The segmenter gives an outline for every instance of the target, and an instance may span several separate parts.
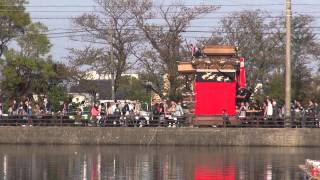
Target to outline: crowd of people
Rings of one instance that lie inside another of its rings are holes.
[[[0,116],[10,116],[14,117],[21,116],[24,118],[30,119],[30,121],[34,118],[42,117],[61,116],[65,118],[72,118],[70,117],[85,119],[90,123],[95,124],[101,124],[108,119],[116,119],[117,121],[122,120],[126,118],[129,119],[147,116],[145,117],[149,122],[150,115],[156,119],[162,121],[171,120],[175,119],[184,115],[184,111],[180,102],[170,101],[154,100],[149,108],[143,107],[148,105],[135,101],[98,101],[94,103],[90,103],[89,101],[83,101],[77,104],[73,103],[61,102],[59,109],[54,109],[51,103],[45,100],[41,103],[37,102],[32,102],[27,99],[24,101],[20,101],[14,100],[10,103],[4,107],[2,103],[0,103]]]
[[[87,102],[83,101],[79,107],[81,115],[88,115],[90,114],[92,119],[99,118],[99,116],[109,116],[114,115],[112,116],[129,115],[136,115],[140,113],[141,105],[140,103],[132,102],[124,101],[126,102],[119,102],[116,100],[113,102],[100,103],[98,102],[90,106]]]
[[[239,118],[247,118],[249,114],[253,114],[256,115],[261,116],[266,120],[271,120],[276,121],[283,120],[285,117],[285,110],[284,105],[279,104],[277,100],[272,98],[266,97],[262,104],[257,101],[249,102],[242,102],[238,105],[237,109],[238,109]],[[318,120],[320,116],[320,108],[317,102],[313,101],[314,100],[309,100],[307,104],[303,105],[300,101],[297,100],[293,100],[291,104],[291,118],[295,121],[300,121],[304,127],[305,123],[304,120],[308,119],[313,119],[313,121],[318,121]]]
[[[8,106],[6,110],[1,102],[0,105],[0,115],[5,113],[9,115],[42,115],[44,114],[49,115],[55,112],[62,115],[67,115],[71,113],[78,113],[81,115],[87,114],[91,114],[96,115],[96,114],[103,115],[121,115],[138,114],[141,109],[141,103],[133,101],[123,101],[121,102],[116,100],[113,102],[109,101],[104,103],[97,102],[92,104],[87,101],[83,101],[77,105],[71,104],[73,103],[62,102],[59,109],[54,111],[52,106],[49,102],[45,101],[42,103],[36,103],[28,100],[17,102],[17,100],[13,100]],[[168,114],[177,116],[181,116],[184,114],[180,101],[178,104],[174,101],[154,101],[152,104],[151,111],[156,115],[166,115]]]
[[[78,115],[88,119],[97,121],[103,117],[112,116],[139,116],[142,110],[141,103],[134,101],[118,101],[98,102],[91,104],[87,101],[83,101],[75,106],[70,103],[64,102],[61,105],[59,109],[54,111],[52,106],[49,102],[45,101],[42,103],[36,103],[27,100],[18,102],[19,101],[13,100],[6,110],[1,102],[0,105],[0,117],[5,113],[9,116],[22,116],[45,115],[61,115],[65,116],[74,115]],[[284,119],[285,113],[284,106],[275,99],[268,97],[261,103],[257,100],[249,102],[245,101],[237,103],[237,114],[240,119],[251,119],[253,114],[256,116],[262,117],[266,120],[280,121]],[[176,117],[181,117],[185,115],[185,110],[180,103],[182,102],[154,100],[151,104],[151,108],[142,109],[149,112],[155,117],[160,117],[164,119],[172,119]],[[304,106],[301,102],[294,100],[291,105],[291,118],[296,121],[301,121],[302,127],[305,124],[304,119],[312,117],[316,122],[319,118],[320,114],[320,107],[317,102],[310,100]]]
[[[176,103],[175,101],[171,101],[167,102],[163,101],[158,101],[160,102],[153,102],[152,109],[152,113],[157,116],[161,115],[168,116],[166,115],[179,116],[183,116],[184,114],[184,112],[180,102]]]
[[[33,112],[34,112],[33,109],[32,104],[29,100],[21,101],[19,103],[15,100],[13,100],[12,104],[10,104],[6,112],[10,115],[25,115],[32,116]],[[4,107],[2,103],[0,103],[0,115],[3,115],[5,112],[5,111]],[[39,110],[40,112],[40,107],[38,106],[37,106]]]
[[[55,114],[62,115],[75,115],[96,114],[96,112],[100,112],[97,114],[105,115],[118,114],[123,115],[131,113],[138,113],[140,109],[140,103],[134,102],[120,102],[114,101],[116,102],[99,103],[99,102],[92,104],[87,101],[83,101],[79,104],[64,102],[62,102],[59,108],[54,110],[53,106],[50,102],[44,101],[41,103],[37,102],[33,102],[27,99],[28,100],[18,102],[17,100],[14,100],[6,106],[8,107],[6,109],[2,103],[0,103],[0,115],[6,114],[10,116],[21,116],[44,115],[51,115]]]

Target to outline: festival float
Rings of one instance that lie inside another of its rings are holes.
[[[239,125],[240,121],[236,116],[236,102],[244,96],[239,96],[238,92],[245,90],[246,86],[245,73],[244,58],[238,56],[236,47],[232,46],[222,46],[210,45],[204,47],[200,57],[193,57],[189,60],[181,61],[178,64],[178,72],[184,77],[185,83],[183,90],[183,102],[184,106],[193,117],[193,125],[197,126],[204,125],[214,126],[233,125]]]
[[[300,165],[299,168],[304,172],[306,177],[311,180],[320,180],[320,161],[313,160],[307,159],[305,161],[305,165]]]

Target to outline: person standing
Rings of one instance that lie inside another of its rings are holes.
[[[176,103],[173,101],[171,101],[170,104],[170,106],[167,110],[168,114],[173,115],[174,115],[174,114],[176,111]]]
[[[22,116],[26,114],[26,110],[25,112],[26,109],[25,104],[21,101],[18,107],[18,115]]]
[[[265,102],[264,108],[265,116],[265,120],[266,120],[265,124],[268,126],[272,124],[273,124],[272,119],[273,112],[273,108],[271,100],[268,97]]]
[[[130,110],[129,105],[125,100],[125,103],[122,109],[122,114],[125,116],[129,115]]]
[[[316,125],[316,121],[315,118],[316,120],[315,113],[315,106],[313,101],[311,100],[309,100],[309,103],[306,109],[305,110],[305,118],[304,116],[305,120],[307,118],[309,122],[307,123],[313,127],[317,126]]]
[[[27,101],[26,102],[27,110],[27,114],[30,118],[31,117],[33,113],[32,114],[32,109],[31,102]]]
[[[170,101],[170,107],[167,109],[168,115],[166,118],[168,125],[168,127],[173,127],[173,124],[176,119],[174,116],[175,116],[176,108],[177,105],[176,102],[172,101]]]
[[[13,101],[12,110],[12,115],[18,115],[18,110],[19,106],[16,100]]]
[[[52,106],[50,102],[47,102],[44,107],[44,113],[47,115],[52,115],[53,110]]]
[[[315,118],[316,127],[320,127],[319,124],[319,117],[320,111],[319,106],[317,102],[314,103]]]
[[[272,118],[273,124],[275,126],[279,125],[278,124],[279,114],[279,110],[278,105],[275,99],[272,99],[272,103],[271,101],[273,110]]]
[[[63,115],[67,115],[68,111],[68,106],[67,102],[64,102],[61,107],[60,111],[62,114]]]
[[[91,125],[96,125],[96,123],[97,119],[100,114],[100,113],[98,109],[99,104],[98,106],[98,104],[94,104],[91,109]]]
[[[131,106],[129,105],[130,110],[131,108],[130,112],[131,110],[135,115],[139,115],[141,110],[141,104],[138,102],[133,103],[135,104],[131,104]]]
[[[273,107],[272,103],[270,99],[267,99],[267,118],[271,118],[273,114]]]
[[[8,115],[13,115],[13,111],[12,106],[9,106],[8,109]]]
[[[79,108],[80,110],[80,115],[84,115],[84,113],[85,101],[82,101],[80,104]]]
[[[166,114],[165,106],[163,102],[161,102],[160,105],[159,105],[157,110],[159,114],[165,116]]]
[[[303,112],[304,110],[300,103],[301,102],[296,101],[295,106],[294,112],[295,116],[295,123],[294,127],[305,127],[305,123],[303,119],[304,119],[303,116]]]
[[[175,114],[173,115],[178,116],[183,116],[184,114],[181,104],[181,102],[178,102],[176,106]]]
[[[175,119],[174,117],[175,123],[173,126],[175,127],[180,125],[182,121],[181,122],[182,118],[184,120],[183,114],[184,115],[183,109],[181,105],[181,102],[178,102],[176,105],[175,114],[174,112]]]
[[[117,116],[121,116],[121,111],[119,107],[119,105],[117,102],[115,105],[115,108],[113,112],[113,115]]]
[[[99,110],[100,108],[100,112],[101,116],[106,116],[107,112],[107,111],[106,107],[104,103],[101,103],[100,106]]]
[[[107,102],[107,108],[106,106],[107,110],[107,115],[113,115],[113,110],[112,106],[110,102]]]
[[[3,106],[1,102],[0,104],[0,117],[2,117],[3,113]]]
[[[239,118],[241,119],[245,119],[246,118],[246,114],[247,108],[244,103],[245,102],[241,102],[239,110]]]
[[[28,100],[27,102],[26,100],[25,105],[26,110],[25,110],[28,117],[28,122],[29,126],[32,126],[33,122],[32,124],[32,116],[31,118],[32,114],[32,107],[30,102]]]

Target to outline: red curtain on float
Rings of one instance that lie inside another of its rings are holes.
[[[239,88],[241,89],[245,89],[246,87],[246,80],[245,73],[245,69],[244,60],[245,62],[244,58],[240,58],[240,70],[238,78],[237,77]]]
[[[199,168],[198,166],[195,170],[194,180],[235,180],[235,171],[234,167],[228,167],[223,169],[221,168],[200,167]]]
[[[236,82],[195,82],[195,115],[221,115],[223,114],[223,110],[226,110],[227,114],[230,115],[235,115],[236,113],[236,106],[235,102],[236,94]]]

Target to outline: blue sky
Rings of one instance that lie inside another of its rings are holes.
[[[94,0],[30,0],[27,9],[29,11],[34,22],[39,21],[47,25],[51,33],[65,32],[72,28],[72,25],[69,19],[40,19],[43,18],[67,18],[74,17],[93,10],[93,6],[95,5]],[[252,9],[259,9],[269,11],[273,16],[282,15],[283,13],[284,6],[274,5],[270,6],[249,6],[244,4],[284,4],[284,0],[274,0],[272,1],[258,0],[193,0],[185,0],[186,4],[204,4],[227,5],[227,6],[223,6],[218,10],[216,14],[208,15],[209,17],[216,16],[221,17],[233,11],[247,10]],[[61,61],[68,53],[67,48],[80,48],[84,46],[83,43],[71,41],[68,37],[57,37],[65,35],[51,35],[48,37],[56,37],[50,39],[53,46],[51,53],[55,60]],[[320,11],[318,12],[320,5],[319,0],[292,0],[292,4],[301,4],[294,6],[292,11],[315,16],[316,21],[314,26],[320,25]],[[191,25],[200,25],[217,26],[217,19],[210,19],[206,18],[206,19],[194,21]],[[186,36],[192,36],[192,38],[188,38],[188,41],[195,41],[194,37],[199,36],[199,33],[190,33]],[[200,36],[210,36],[210,34],[200,34]],[[202,27],[194,30],[207,30]],[[314,30],[320,33],[320,28]],[[236,4],[240,6],[228,6]],[[302,4],[314,4],[312,5],[300,5]],[[85,7],[73,7],[75,6],[87,6]],[[56,6],[54,7],[47,7],[49,6]],[[64,12],[66,11],[73,11],[71,12]],[[59,11],[61,12],[54,12]]]

